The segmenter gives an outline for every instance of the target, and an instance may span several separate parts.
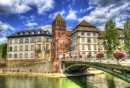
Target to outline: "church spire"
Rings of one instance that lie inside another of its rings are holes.
[[[55,21],[64,21],[65,23],[65,21],[59,13],[58,12],[57,18],[56,16]]]

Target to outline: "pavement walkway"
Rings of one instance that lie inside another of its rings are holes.
[[[98,70],[94,71],[91,71],[83,73],[79,73],[71,74],[66,73],[62,74],[58,73],[47,73],[33,72],[29,73],[31,72],[11,72],[7,71],[9,72],[4,72],[0,71],[0,75],[11,76],[34,76],[38,77],[36,76],[40,77],[38,76],[43,77],[66,77],[79,76],[86,76],[84,75],[88,76],[92,75],[99,74],[103,73],[103,71]]]

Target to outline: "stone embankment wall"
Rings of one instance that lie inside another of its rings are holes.
[[[4,60],[0,60],[0,67],[5,67],[6,65],[6,61]]]
[[[54,69],[52,69],[52,65],[53,65],[51,61],[43,60],[8,60],[10,61],[6,61],[6,67],[3,68],[8,70],[6,71],[10,71],[11,69],[11,72],[14,72],[19,69],[19,72],[29,72],[31,68],[32,73],[33,72],[50,72]],[[3,67],[0,67],[1,69],[2,72]]]
[[[23,65],[21,66],[33,64],[40,63],[46,60],[34,59],[30,60],[32,59],[26,59],[24,60],[6,60],[6,66],[19,66]]]

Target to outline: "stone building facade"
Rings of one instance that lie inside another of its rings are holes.
[[[101,41],[99,41],[99,30],[94,26],[90,24],[84,20],[80,23],[78,23],[80,24],[76,26],[76,27],[72,32],[70,37],[71,43],[71,55],[74,56],[76,55],[77,56],[80,54],[84,56],[85,57],[88,53],[92,53],[90,54],[95,55],[99,52],[105,53],[106,50],[104,48],[102,44],[101,43],[100,45]]]
[[[106,50],[104,46],[102,45],[103,41],[103,39],[102,34],[106,31],[101,31],[99,30],[94,26],[84,20],[80,23],[78,24],[80,25],[75,26],[77,27],[73,29],[71,35],[70,34],[71,48],[71,56],[78,56],[79,54],[84,56],[84,57],[89,53],[93,54],[91,55],[95,57],[97,53],[104,53],[106,56]],[[123,41],[124,36],[123,34],[123,30],[118,28],[118,38],[120,42],[120,47],[119,45],[117,51],[122,51],[120,52],[126,53],[123,51],[124,39]]]
[[[23,30],[15,33],[11,35],[7,36],[7,60],[19,60],[34,59],[47,59],[51,58],[51,35],[49,31],[45,31],[41,29],[36,29],[32,30]]]
[[[66,22],[59,13],[52,24],[52,44],[51,51],[52,49],[51,57],[54,58],[59,58],[59,54],[68,52],[69,50],[70,52],[70,37],[71,31],[67,30],[66,29]],[[63,57],[65,57],[65,54],[63,54]]]

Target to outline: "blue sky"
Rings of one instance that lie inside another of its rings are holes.
[[[2,43],[6,42],[6,36],[22,30],[33,29],[40,28],[38,27],[42,26],[43,30],[49,30],[51,33],[51,25],[55,18],[58,13],[60,13],[67,23],[67,28],[68,30],[72,30],[83,20],[85,20],[91,24],[92,24],[98,28],[99,30],[103,30],[106,22],[111,19],[115,21],[116,23],[116,27],[121,28],[123,28],[123,25],[127,18],[130,18],[130,1],[128,0],[0,0],[0,43]]]

